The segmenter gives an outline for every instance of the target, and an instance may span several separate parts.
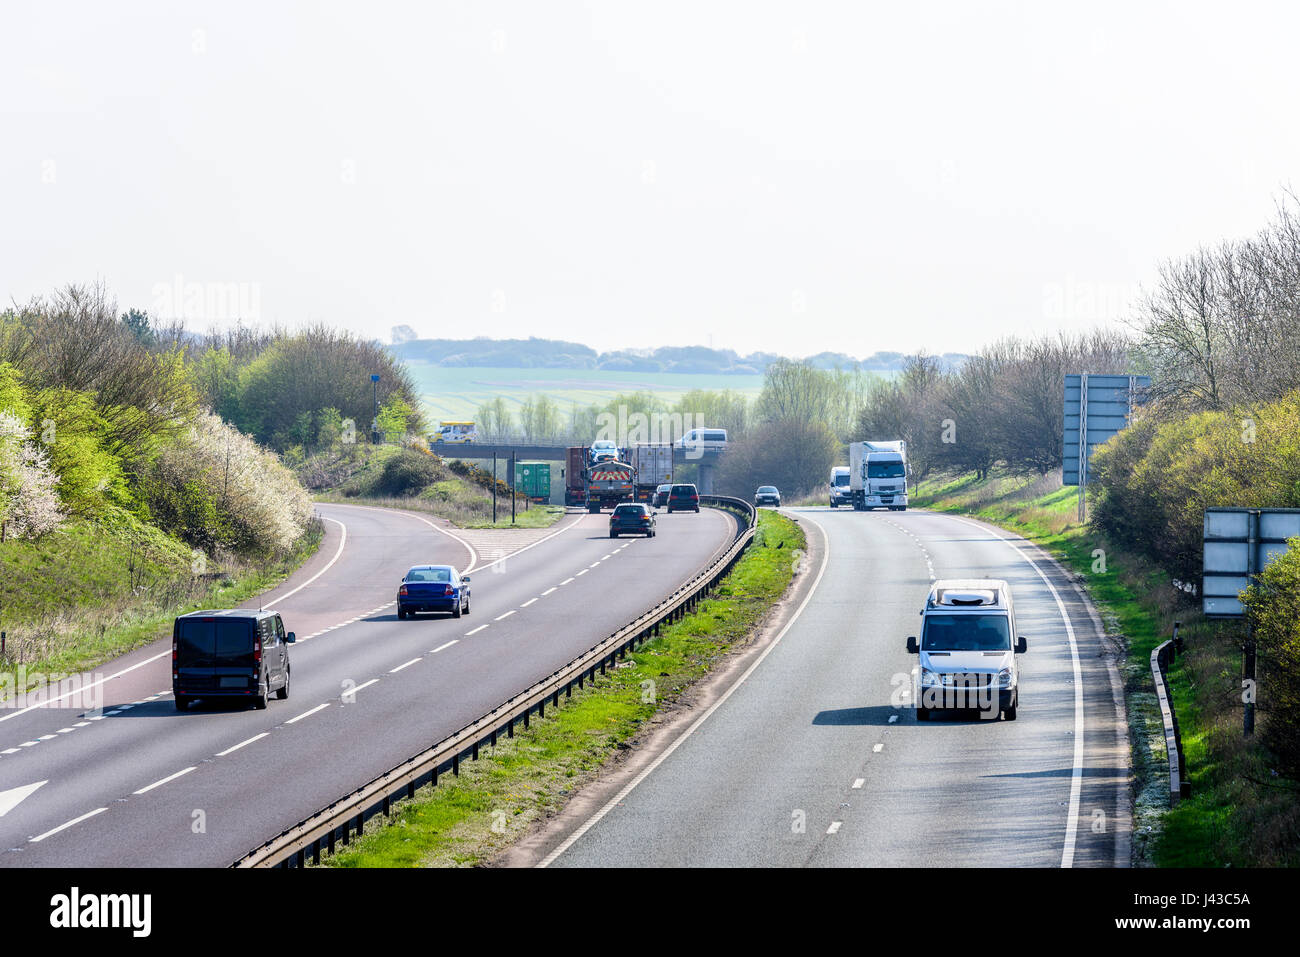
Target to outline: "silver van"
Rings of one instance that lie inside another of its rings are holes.
[[[1019,677],[1016,656],[1027,651],[1026,640],[1016,634],[1016,619],[1010,590],[1006,581],[990,579],[952,579],[933,582],[922,613],[921,638],[908,637],[907,652],[919,655],[919,664],[914,674],[914,703],[918,722],[928,720],[932,711],[944,709],[978,709],[983,717],[1016,720],[1018,711]]]

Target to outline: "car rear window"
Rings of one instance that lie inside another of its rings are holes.
[[[645,511],[645,506],[641,505],[618,505],[615,510],[615,514],[643,514]]]
[[[690,495],[697,494],[695,486],[691,485],[674,485],[671,490],[671,494],[676,495]]]
[[[408,574],[406,580],[409,582],[423,582],[446,583],[452,581],[449,569],[412,569]]]
[[[178,635],[178,658],[183,661],[199,658],[223,658],[236,657],[249,653],[252,646],[252,622],[248,619],[219,618],[215,619],[187,618],[179,620]]]

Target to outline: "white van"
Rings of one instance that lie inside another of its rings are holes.
[[[907,652],[919,655],[919,665],[914,674],[914,703],[918,722],[928,719],[932,711],[942,709],[978,709],[983,717],[1017,720],[1019,677],[1015,655],[1026,652],[1026,640],[1016,635],[1016,620],[1008,582],[991,579],[952,579],[933,582],[922,613],[921,638],[908,637]]]
[[[850,467],[835,467],[831,469],[829,485],[829,506],[834,508],[841,504],[848,505],[852,504],[852,493],[850,485]]]
[[[677,445],[680,450],[687,451],[718,453],[726,450],[727,444],[727,434],[726,429],[704,428],[690,430],[678,440]]]

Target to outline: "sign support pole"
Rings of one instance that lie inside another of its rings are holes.
[[[1246,738],[1252,736],[1255,729],[1255,699],[1258,691],[1255,634],[1254,627],[1248,616],[1246,641],[1243,650],[1243,682],[1246,686],[1247,694],[1244,702],[1243,733]],[[1260,510],[1251,510],[1248,514],[1248,584],[1254,585],[1258,570],[1258,553],[1260,533]]]
[[[1086,523],[1086,487],[1088,475],[1088,446],[1087,435],[1088,413],[1087,407],[1088,385],[1088,373],[1081,373],[1080,381],[1079,453],[1078,510],[1077,518],[1080,524]]]

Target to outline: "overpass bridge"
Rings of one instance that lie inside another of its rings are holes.
[[[474,461],[490,460],[496,457],[498,461],[508,461],[513,454],[517,461],[552,461],[567,462],[568,446],[474,443],[433,443],[428,447],[437,455],[446,458]],[[685,450],[674,446],[673,460],[675,465],[692,464],[699,466],[699,491],[703,494],[713,494],[714,470],[724,453],[717,450]]]

